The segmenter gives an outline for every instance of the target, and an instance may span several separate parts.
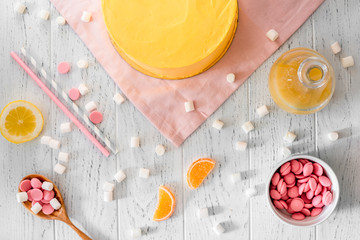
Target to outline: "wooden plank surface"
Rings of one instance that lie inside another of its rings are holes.
[[[360,58],[360,20],[359,16],[360,4],[358,0],[327,0],[301,28],[238,89],[180,148],[175,148],[127,101],[118,107],[112,100],[114,93],[120,91],[69,26],[58,26],[54,20],[59,14],[47,0],[26,0],[27,9],[24,15],[14,14],[14,1],[6,0],[0,5],[0,50],[1,58],[0,109],[12,100],[25,99],[39,106],[46,120],[42,135],[49,135],[62,141],[61,151],[71,152],[71,158],[64,175],[57,175],[51,170],[57,161],[58,152],[39,144],[39,139],[20,145],[13,145],[0,136],[0,164],[2,168],[0,179],[0,239],[79,239],[75,233],[63,223],[40,220],[27,212],[14,200],[19,179],[30,173],[40,173],[52,178],[63,194],[70,217],[80,224],[95,239],[130,239],[130,229],[136,227],[142,228],[143,239],[199,240],[210,239],[357,239],[360,232],[359,228],[360,218],[358,214],[360,195],[356,188],[360,180],[357,148],[360,142],[359,133],[360,71],[357,63]],[[316,227],[305,229],[294,228],[283,224],[272,215],[265,202],[264,185],[270,169],[282,158],[279,149],[285,145],[282,139],[287,130],[295,131],[299,138],[291,147],[294,153],[308,153],[316,155],[328,162],[334,169],[339,178],[342,193],[338,209],[326,222]],[[278,108],[271,99],[267,86],[269,71],[276,58],[289,49],[299,46],[313,48],[330,60],[336,72],[337,84],[334,96],[328,107],[315,115],[299,116],[288,114]],[[90,100],[97,102],[105,120],[99,127],[119,146],[119,154],[105,159],[77,128],[71,134],[61,135],[59,129],[61,123],[69,120],[15,63],[8,54],[12,50],[18,51],[22,44],[26,46],[60,84],[66,90],[86,82],[91,92],[76,102],[82,107]],[[190,163],[200,157],[213,157],[217,162],[216,167],[197,191],[191,190],[186,185],[186,172]],[[177,199],[176,210],[172,219],[159,223],[151,221],[156,205],[158,187],[163,184],[171,188]],[[128,176],[122,183],[116,184],[115,201],[108,203],[103,202],[103,181],[113,181],[113,175],[121,168]],[[65,60],[72,64],[71,74],[59,76],[56,69],[58,63]],[[354,55],[356,67],[342,69],[339,57]],[[258,119],[255,109],[264,103],[270,107],[271,113],[263,119]],[[331,52],[329,46],[335,39],[342,43],[343,51],[335,57]],[[249,120],[253,121],[256,129],[246,136],[241,129],[241,124]],[[340,141],[330,144],[325,135],[330,131],[340,131]],[[249,147],[247,151],[239,152],[234,149],[234,143],[239,140],[248,141]],[[205,219],[197,219],[197,208],[209,207],[210,217]],[[216,223],[221,223],[227,231],[220,238],[211,230]],[[37,13],[42,9],[51,10],[50,21],[40,21]],[[129,148],[131,136],[141,136],[141,147],[136,149]],[[252,186],[257,186],[258,195],[248,200],[243,191]],[[75,66],[78,59],[89,59],[90,67],[82,71]],[[139,167],[150,168],[150,177],[146,180],[138,177]],[[215,119],[220,119],[226,124],[220,132],[210,126]],[[154,149],[157,144],[164,144],[167,150],[164,156],[157,156]],[[241,182],[234,184],[230,181],[230,174],[240,172],[243,178]]]

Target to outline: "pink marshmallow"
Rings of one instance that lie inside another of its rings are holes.
[[[27,192],[32,188],[31,183],[31,181],[27,179],[26,179],[21,182],[19,187],[21,191],[26,192]]]
[[[75,101],[79,99],[80,95],[80,91],[76,88],[72,88],[70,89],[68,94],[71,100]]]
[[[45,215],[49,215],[53,213],[54,212],[54,208],[49,204],[44,204],[42,210],[42,211]]]
[[[31,180],[31,184],[32,188],[37,189],[41,189],[42,185],[42,182],[37,178],[32,178]]]
[[[92,111],[89,116],[90,121],[94,123],[94,124],[98,124],[102,122],[103,120],[103,116],[100,112],[96,111]]]
[[[59,63],[57,68],[59,73],[61,74],[65,74],[69,72],[70,70],[70,64],[67,62],[61,62]]]
[[[36,201],[41,201],[43,197],[43,192],[39,189],[32,189],[31,194],[33,200]]]

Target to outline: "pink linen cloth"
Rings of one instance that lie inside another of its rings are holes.
[[[183,80],[162,80],[150,77],[139,72],[132,68],[122,59],[113,46],[109,38],[103,18],[101,8],[101,0],[50,0],[82,40],[126,96],[167,139],[177,146],[181,145],[185,139],[193,133],[251,74],[289,38],[321,4],[325,0],[238,0],[239,8],[239,21],[235,37],[229,49],[222,59],[211,68],[202,74]],[[269,29],[275,29],[279,34],[279,38],[274,42],[270,41],[265,35]],[[196,110],[192,112],[186,113],[184,107],[184,101],[193,100]],[[92,21],[88,23],[80,21],[81,16],[83,11],[88,11],[92,13]],[[235,73],[236,77],[235,83],[228,83],[225,76],[229,73]]]

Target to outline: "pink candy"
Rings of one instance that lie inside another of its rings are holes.
[[[75,101],[79,99],[80,95],[80,91],[76,88],[72,88],[70,89],[68,94],[71,100]]]
[[[273,200],[273,203],[276,208],[283,211],[287,211],[294,220],[302,220],[310,216],[312,217],[317,216],[322,212],[322,208],[331,204],[333,199],[333,195],[331,191],[331,180],[326,176],[322,166],[306,159],[297,159],[284,163],[274,174],[271,180],[270,189],[270,196]]]
[[[59,73],[61,74],[65,74],[69,72],[70,70],[70,64],[67,62],[60,62],[57,68]]]

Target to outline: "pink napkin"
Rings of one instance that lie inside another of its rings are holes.
[[[235,37],[228,51],[220,61],[207,71],[194,77],[183,80],[161,80],[147,76],[133,69],[122,59],[113,46],[108,36],[101,12],[101,0],[50,0],[79,36],[126,96],[166,138],[178,146],[208,118],[255,70],[291,36],[321,4],[325,0],[238,0],[239,6],[239,23]],[[279,34],[278,41],[272,42],[264,36],[269,29],[275,29]],[[185,113],[184,104],[186,100],[194,100],[196,111]],[[92,21],[88,23],[81,22],[80,19],[83,11],[92,11]],[[236,83],[228,83],[225,76],[231,72],[236,74]]]

